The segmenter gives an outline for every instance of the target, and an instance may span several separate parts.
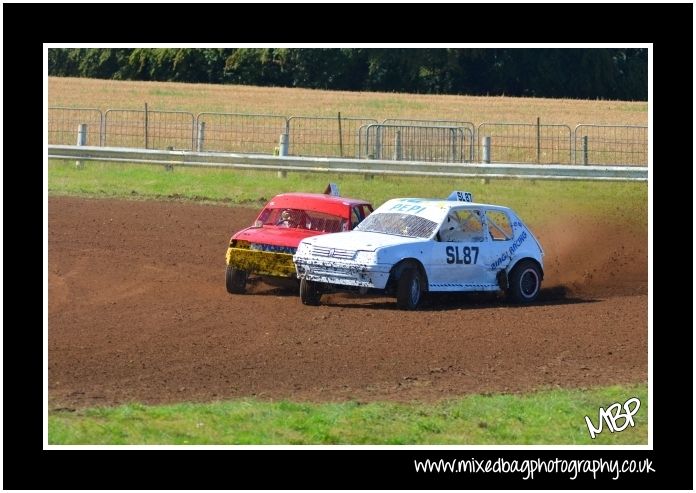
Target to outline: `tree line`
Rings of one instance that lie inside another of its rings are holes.
[[[50,48],[48,52],[49,75],[125,80],[164,81],[235,84],[360,91],[375,91],[442,94],[495,95],[590,99],[647,100],[648,80],[648,54],[645,48],[320,48],[305,49],[293,48],[134,48]]]

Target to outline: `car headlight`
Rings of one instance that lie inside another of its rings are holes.
[[[375,251],[368,251],[358,250],[354,258],[355,263],[374,265],[377,264],[377,255]]]
[[[300,242],[295,254],[297,256],[307,256],[311,253],[311,249],[310,245],[303,242]]]

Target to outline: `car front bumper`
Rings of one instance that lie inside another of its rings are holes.
[[[387,265],[363,264],[312,258],[295,258],[295,265],[298,278],[305,278],[312,281],[336,285],[363,287],[379,289],[384,289],[388,281],[391,267]]]
[[[226,254],[226,262],[229,266],[255,274],[276,277],[286,277],[290,278],[295,276],[295,268],[292,254],[262,251],[245,248],[228,247]]]

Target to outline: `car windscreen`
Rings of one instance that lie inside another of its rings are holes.
[[[356,227],[357,231],[381,233],[416,238],[429,238],[434,232],[437,227],[437,223],[419,216],[410,214],[394,213],[373,213]]]
[[[274,226],[288,228],[296,228],[328,233],[340,232],[346,230],[347,226],[347,220],[341,217],[325,213],[294,208],[266,208],[260,215],[255,224],[256,227],[267,226]]]

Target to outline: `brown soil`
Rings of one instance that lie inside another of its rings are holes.
[[[533,306],[513,307],[494,297],[435,296],[421,312],[398,311],[392,298],[326,295],[320,307],[302,306],[296,293],[256,282],[250,295],[229,295],[224,288],[224,254],[230,234],[252,222],[257,210],[185,203],[49,198],[48,311],[49,399],[52,407],[78,407],[132,402],[154,403],[219,400],[247,396],[265,399],[323,400],[431,400],[477,392],[521,392],[539,388],[582,387],[647,381],[647,235],[614,225],[592,225],[573,219],[560,226],[536,230],[546,252],[546,277],[541,300]]]

